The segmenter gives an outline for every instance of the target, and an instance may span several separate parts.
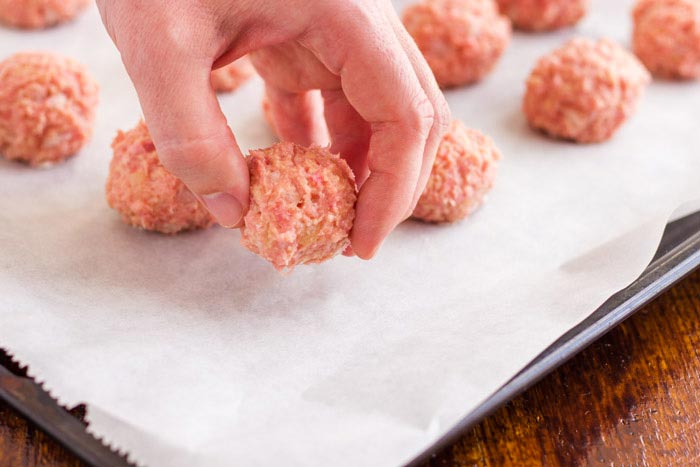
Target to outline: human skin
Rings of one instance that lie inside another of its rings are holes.
[[[104,24],[116,45],[138,93],[142,108],[163,165],[200,197],[219,223],[227,227],[239,227],[249,203],[249,178],[247,165],[221,110],[210,82],[210,71],[248,53],[264,82],[280,138],[306,146],[331,142],[331,151],[342,155],[353,170],[360,188],[356,209],[356,218],[350,238],[353,252],[363,259],[371,259],[395,226],[410,216],[427,182],[439,143],[450,122],[450,112],[429,68],[397,16],[389,0],[97,0]]]

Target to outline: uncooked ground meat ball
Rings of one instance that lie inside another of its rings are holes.
[[[0,155],[10,159],[37,165],[59,162],[77,153],[86,143],[92,134],[98,98],[98,85],[85,68],[71,59],[54,54],[37,52],[15,54],[0,63]]]
[[[251,188],[250,207],[244,219],[241,242],[243,246],[271,262],[277,270],[291,269],[297,265],[323,262],[343,251],[349,244],[349,235],[354,221],[357,192],[353,174],[346,162],[325,148],[315,147],[306,148],[289,142],[281,142],[267,149],[251,151],[248,161]]]
[[[112,144],[114,153],[106,185],[106,195],[109,205],[120,213],[124,222],[130,225],[167,234],[174,234],[182,231],[210,227],[214,222],[213,217],[184,184],[162,166],[146,125],[142,121],[133,129],[125,132],[119,131]]]
[[[501,157],[501,153],[490,138],[478,131],[467,128],[458,120],[454,120],[440,144],[428,183],[413,213],[413,217],[426,221],[435,223],[454,222],[465,218],[483,204],[485,196],[492,188],[497,171],[497,164]]]
[[[700,0],[639,0],[636,5],[633,13],[634,23],[633,44],[634,52],[653,75],[667,78],[682,79],[700,79]]]
[[[14,27],[30,29],[35,29],[46,28],[72,19],[82,11],[90,2],[90,0],[0,0],[0,23],[4,23]]]
[[[255,74],[255,70],[247,55],[223,67],[212,71],[211,76],[211,80],[212,86],[216,92],[222,93],[229,92],[233,92],[250,79]]]
[[[583,143],[600,142],[609,139],[615,132],[634,112],[645,87],[650,81],[650,74],[635,57],[610,40],[573,39],[560,48],[540,59],[527,80],[523,108],[526,118],[532,127],[543,131],[552,136]]]
[[[511,35],[511,27],[508,19],[499,14],[495,0],[423,0],[405,10],[403,17],[404,25],[413,38],[429,64],[439,85],[443,87],[450,87],[478,82],[492,70],[510,41]]]
[[[516,28],[529,31],[545,31],[558,29],[574,25],[586,15],[590,0],[497,0],[502,13],[510,18]]]

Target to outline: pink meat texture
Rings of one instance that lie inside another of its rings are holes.
[[[523,108],[524,114],[532,127],[543,131],[551,136],[583,143],[601,142],[610,138],[615,132],[634,112],[645,87],[650,81],[650,75],[640,62],[631,54],[612,41],[605,39],[594,41],[586,39],[573,39],[560,48],[540,59],[527,80]]]
[[[413,217],[429,222],[439,223],[452,222],[464,219],[481,206],[486,195],[492,187],[496,176],[498,162],[501,158],[501,154],[492,139],[478,131],[467,128],[458,120],[453,120],[449,130],[441,141],[428,183],[413,213]]]
[[[586,15],[590,0],[497,0],[502,13],[510,18],[516,28],[529,31],[549,31],[571,26],[577,23]]]
[[[211,84],[215,91],[220,93],[233,92],[250,79],[255,74],[255,70],[247,55],[223,67],[212,71],[211,76]]]
[[[451,87],[477,82],[490,73],[511,40],[511,27],[508,19],[499,14],[495,0],[423,0],[405,10],[403,17],[404,24],[428,62],[440,87]]]
[[[83,66],[71,59],[50,53],[33,52],[15,54],[0,63],[0,154],[7,159],[21,161],[35,166],[59,162],[77,153],[86,143],[92,135],[99,90],[97,83]]]
[[[106,185],[106,197],[109,205],[120,213],[124,222],[133,226],[166,234],[173,234],[183,231],[210,227],[214,222],[212,216],[185,185],[161,165],[156,150],[145,123],[141,122],[133,129],[125,132],[119,131],[112,144],[113,154]]]
[[[633,12],[634,25],[633,40],[633,48],[635,53],[651,73],[659,77],[675,79],[700,79],[700,0],[639,0],[636,5]]]
[[[357,191],[353,174],[346,162],[325,148],[315,147],[306,148],[289,142],[281,142],[267,149],[251,151],[248,161],[251,187],[250,208],[244,219],[241,242],[243,246],[271,262],[278,271],[291,270],[297,265],[323,262],[343,251],[349,244],[349,235],[354,222]]]
[[[76,16],[90,4],[90,0],[0,0],[0,22],[17,28],[34,29],[46,28],[72,19]]]

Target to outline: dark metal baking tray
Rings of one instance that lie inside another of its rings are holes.
[[[494,393],[436,442],[408,464],[407,467],[415,467],[423,464],[434,454],[456,441],[458,438],[484,418],[533,385],[622,322],[675,283],[700,266],[700,211],[668,224],[653,260],[639,278],[626,288],[612,296],[592,314],[557,340],[519,373]]]
[[[525,368],[464,418],[444,436],[409,463],[409,467],[421,465],[433,454],[455,441],[467,430],[508,401],[531,386],[613,328],[662,292],[700,265],[700,211],[673,222],[667,226],[657,253],[648,267],[636,281],[610,298],[596,311],[556,341]],[[13,407],[89,465],[104,466],[129,465],[125,456],[105,448],[103,444],[85,431],[84,426],[46,394],[39,385],[14,371],[0,371],[0,375],[7,379],[17,378],[11,385],[12,391],[0,390],[0,398]]]

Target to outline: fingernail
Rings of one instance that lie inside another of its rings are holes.
[[[243,217],[243,208],[240,202],[233,196],[224,192],[206,195],[202,195],[201,197],[206,207],[209,211],[216,219],[219,224],[227,228],[233,228],[237,226]]]

